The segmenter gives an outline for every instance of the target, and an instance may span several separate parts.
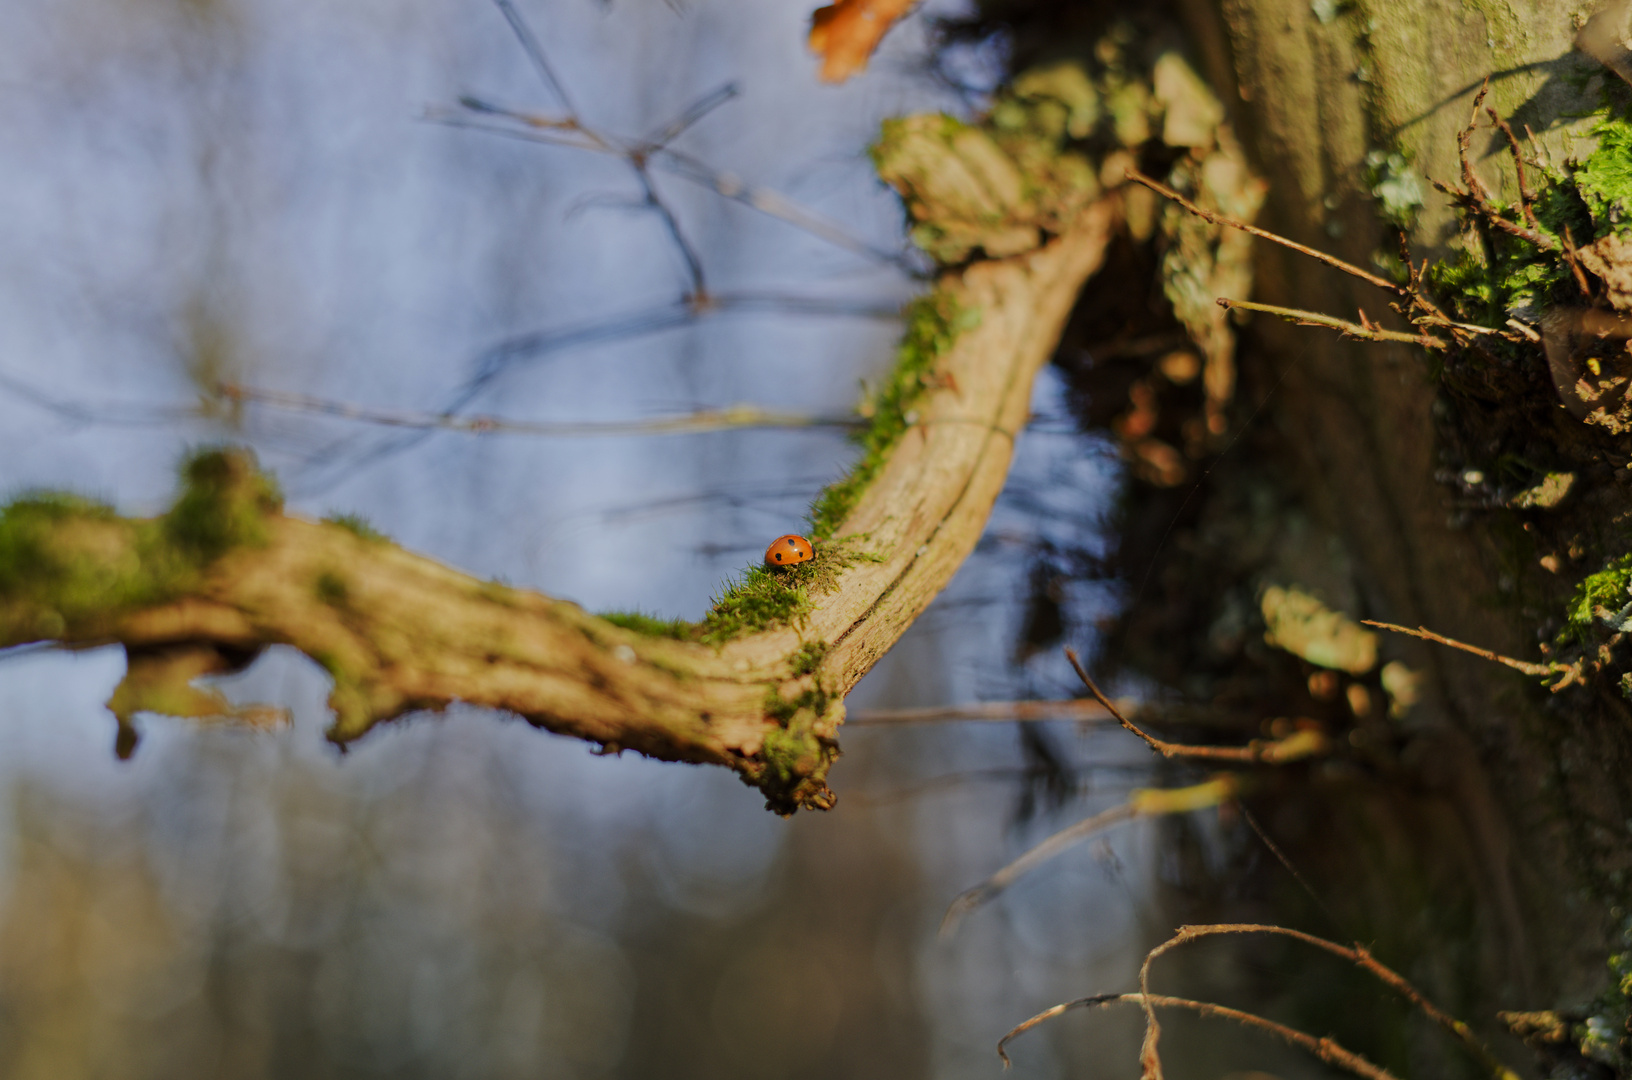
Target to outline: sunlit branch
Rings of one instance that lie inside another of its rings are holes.
[[[1231,227],[1291,249],[1365,281],[1387,291],[1402,295],[1408,295],[1405,288],[1345,261],[1272,232],[1246,223],[1234,218],[1202,208],[1170,187],[1136,170],[1129,169],[1126,174],[1128,178],[1177,203],[1189,212],[1211,223]]]
[[[1415,629],[1389,623],[1371,620],[1360,620],[1366,625],[1372,626],[1441,644],[1503,665],[1531,676],[1544,676],[1569,670],[1569,665],[1558,663],[1540,664],[1519,660],[1440,635],[1423,627]]]
[[[1415,334],[1385,330],[1379,327],[1351,322],[1316,312],[1219,297],[1216,302],[1223,308],[1245,310],[1274,315],[1297,325],[1322,327],[1337,330],[1345,336],[1362,340],[1399,342],[1440,350],[1450,347],[1448,342],[1426,334]]]

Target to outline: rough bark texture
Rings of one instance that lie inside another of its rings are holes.
[[[1475,658],[1409,639],[1384,638],[1384,656],[1426,673],[1422,700],[1399,725],[1366,739],[1393,747],[1370,754],[1370,775],[1336,776],[1291,801],[1303,822],[1283,821],[1357,926],[1440,967],[1439,990],[1487,1021],[1493,1009],[1567,1004],[1589,997],[1604,985],[1603,961],[1628,850],[1626,829],[1584,845],[1582,835],[1625,820],[1632,733],[1621,708],[1550,707],[1534,683]],[[1210,74],[1231,100],[1244,141],[1272,188],[1261,225],[1364,266],[1396,247],[1368,187],[1367,154],[1404,150],[1419,176],[1459,179],[1456,142],[1481,82],[1491,77],[1489,104],[1563,160],[1582,133],[1578,115],[1600,107],[1601,68],[1571,49],[1581,3],[1375,0],[1325,7],[1302,0],[1226,0],[1183,5],[1197,39],[1229,43],[1212,51]],[[1221,467],[1213,513],[1238,527],[1255,512],[1242,490],[1274,491],[1279,533],[1249,573],[1261,581],[1300,578],[1350,614],[1430,629],[1532,661],[1546,622],[1521,600],[1547,572],[1523,558],[1516,515],[1468,518],[1446,476],[1445,413],[1430,356],[1409,347],[1361,343],[1260,318],[1251,327],[1250,394],[1268,406],[1234,464]],[[1354,319],[1357,309],[1385,316],[1386,294],[1283,249],[1259,245],[1259,300]],[[1448,201],[1425,186],[1428,198],[1411,237],[1415,256],[1442,257],[1456,228]],[[1493,190],[1515,197],[1511,163],[1487,127],[1474,140],[1480,174]],[[1437,933],[1443,960],[1428,958]]]

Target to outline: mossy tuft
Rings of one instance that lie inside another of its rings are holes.
[[[1632,553],[1613,561],[1604,569],[1583,579],[1578,585],[1566,611],[1566,626],[1559,639],[1561,643],[1585,639],[1587,632],[1601,617],[1612,623],[1618,631],[1632,614],[1632,563]]]
[[[1632,123],[1617,117],[1608,117],[1593,128],[1592,133],[1598,141],[1596,147],[1573,171],[1574,184],[1601,232],[1621,232],[1632,226]]]
[[[805,643],[792,659],[791,667],[794,677],[812,674],[817,671],[828,650],[827,642],[812,641]]]
[[[814,562],[794,567],[773,569],[761,566],[750,567],[735,581],[728,582],[699,628],[698,638],[706,643],[719,644],[743,634],[798,623],[813,607],[805,584],[812,578]]]
[[[764,737],[760,756],[779,786],[793,784],[813,773],[824,756],[824,748],[814,734],[808,731],[792,731],[781,729],[772,729]]]
[[[813,560],[790,567],[753,566],[733,581],[729,581],[696,632],[696,640],[716,645],[744,634],[800,623],[813,607],[812,596],[832,591],[842,571],[860,561],[882,561],[882,556],[858,550],[865,536],[850,536],[841,540],[816,543]]]
[[[344,578],[334,571],[326,570],[318,574],[314,584],[314,592],[320,601],[330,606],[338,607],[346,605],[349,598],[349,588]]]
[[[190,568],[170,551],[152,523],[123,521],[106,505],[70,494],[40,493],[20,497],[0,511],[0,636],[8,640],[58,637],[77,621],[90,616],[112,617],[140,604],[160,601],[183,583]]]
[[[387,543],[391,541],[387,535],[374,528],[368,520],[356,514],[339,514],[326,516],[321,520],[325,523],[335,525],[352,533],[360,539],[372,543]]]
[[[180,471],[183,492],[163,520],[165,533],[174,545],[202,564],[208,564],[236,546],[257,546],[266,543],[266,518],[282,510],[282,495],[273,479],[258,469],[253,453],[245,449],[213,447],[195,451],[183,461]]]

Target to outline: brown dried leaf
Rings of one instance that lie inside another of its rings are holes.
[[[865,69],[870,58],[889,29],[915,6],[917,0],[840,0],[832,5],[818,9],[813,14],[808,42],[809,48],[824,60],[819,76],[824,82],[838,83]]]

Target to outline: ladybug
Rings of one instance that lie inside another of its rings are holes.
[[[767,549],[764,560],[767,565],[776,566],[786,566],[807,562],[814,558],[814,550],[811,540],[793,533],[776,538]]]

